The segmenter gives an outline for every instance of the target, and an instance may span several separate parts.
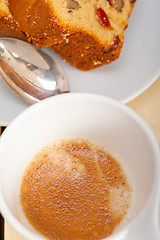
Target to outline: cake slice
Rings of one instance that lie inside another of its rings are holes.
[[[12,37],[21,39],[26,40],[27,40],[27,38],[25,34],[20,30],[18,25],[13,18],[11,14],[7,5],[7,2],[4,0],[0,0],[0,37]]]
[[[63,59],[79,69],[84,70],[90,70],[111,62],[118,58],[122,48],[124,37],[124,31],[128,25],[128,18],[134,5],[135,0],[8,0],[10,12],[18,23],[20,27],[21,31],[25,32],[35,46],[39,47],[43,47],[47,46],[53,48]]]

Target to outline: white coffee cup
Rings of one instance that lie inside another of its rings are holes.
[[[43,147],[59,139],[70,138],[84,138],[92,141],[102,146],[114,155],[118,157],[126,169],[133,186],[133,200],[127,216],[125,220],[115,232],[115,233],[106,239],[121,240],[152,240],[159,240],[160,236],[158,218],[160,174],[160,163],[159,148],[155,138],[151,131],[142,119],[136,113],[126,106],[116,101],[106,97],[92,94],[73,93],[69,93],[49,98],[30,107],[19,115],[7,128],[2,135],[0,139],[0,209],[4,217],[18,232],[28,239],[36,240],[45,239],[30,226],[26,220],[22,212],[19,199],[20,187],[21,181],[26,167],[36,153]]]

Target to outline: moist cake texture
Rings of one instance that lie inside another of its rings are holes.
[[[8,0],[10,12],[16,21],[17,21],[22,32],[25,32],[28,37],[33,44],[38,47],[45,47],[47,46],[52,48],[66,61],[72,65],[82,70],[90,70],[111,62],[118,58],[120,55],[124,39],[124,31],[128,25],[128,19],[131,13],[135,1],[131,0]]]

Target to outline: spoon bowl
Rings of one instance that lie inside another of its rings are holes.
[[[59,63],[49,55],[40,49],[35,49],[35,47],[31,44],[21,40],[12,38],[0,38],[0,74],[8,86],[19,96],[26,102],[29,104],[33,104],[43,99],[59,94],[69,92],[69,89],[66,75],[63,69]]]

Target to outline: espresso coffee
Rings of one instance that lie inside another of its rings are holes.
[[[80,139],[70,139],[66,140],[61,140],[51,145],[46,147],[36,154],[33,160],[28,167],[25,173],[22,181],[20,198],[22,207],[27,218],[31,225],[48,239],[55,240],[93,240],[103,239],[111,235],[124,218],[130,205],[131,195],[131,187],[124,172],[120,163],[103,149],[95,144],[86,140]]]

